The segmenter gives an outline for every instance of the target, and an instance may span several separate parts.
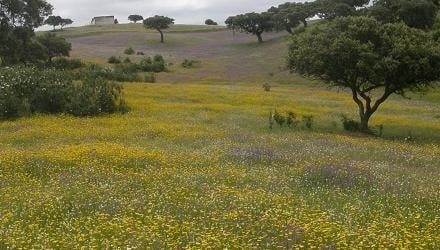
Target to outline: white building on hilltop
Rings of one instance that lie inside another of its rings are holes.
[[[94,17],[91,22],[91,24],[96,25],[106,25],[115,24],[115,17],[113,16],[100,16],[98,17]]]

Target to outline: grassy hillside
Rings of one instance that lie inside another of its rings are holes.
[[[106,25],[91,25],[79,27],[66,28],[63,30],[58,30],[57,33],[60,36],[68,38],[75,37],[79,37],[111,33],[136,32],[157,32],[153,30],[148,30],[144,28],[143,24],[139,23],[137,24],[128,24]],[[177,24],[171,26],[169,30],[164,31],[168,33],[185,32],[205,32],[216,31],[221,30],[226,28],[223,26],[218,26],[196,25],[187,25]]]
[[[384,125],[384,137],[369,137],[343,132],[340,119],[342,113],[356,119],[357,110],[349,94],[342,90],[329,89],[309,80],[287,72],[283,66],[289,38],[282,34],[265,34],[266,44],[258,45],[254,37],[225,31],[209,32],[174,32],[166,34],[166,44],[160,44],[156,33],[132,30],[123,34],[112,32],[68,36],[73,45],[73,57],[104,65],[110,55],[123,55],[123,50],[130,46],[149,55],[162,54],[174,64],[169,72],[159,74],[156,84],[124,83],[125,95],[131,109],[129,113],[88,118],[77,118],[65,115],[44,115],[0,122],[0,248],[37,249],[120,248],[187,249],[440,249],[440,91],[436,90],[423,95],[414,95],[409,99],[394,97],[382,107],[372,121],[372,126]],[[296,128],[269,128],[269,113],[275,109],[283,113],[291,111],[297,115],[300,122]],[[185,69],[179,65],[184,58],[201,60],[195,68]],[[313,116],[312,128],[307,130],[302,120],[304,116]],[[269,93],[262,89],[262,83],[271,83],[272,89]]]

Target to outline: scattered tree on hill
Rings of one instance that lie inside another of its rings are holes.
[[[62,17],[58,16],[50,16],[45,20],[44,24],[52,26],[54,31],[55,31],[57,26],[61,25],[62,20],[63,21]]]
[[[53,30],[55,31],[57,26],[60,26],[62,30],[65,26],[72,24],[74,22],[70,19],[65,19],[60,16],[49,16],[44,22],[44,24],[48,25],[53,26]]]
[[[140,21],[143,21],[144,20],[143,16],[139,15],[130,15],[128,18],[129,21],[136,23]]]
[[[219,24],[211,19],[207,19],[205,22],[206,25],[211,25],[216,26]]]
[[[334,19],[338,17],[345,17],[355,15],[358,9],[364,7],[369,4],[370,0],[318,0],[314,2],[316,14],[322,18],[329,20]]]
[[[115,19],[114,22],[115,25],[119,24],[119,23],[118,19]]]
[[[73,20],[72,20],[68,18],[64,19],[63,18],[61,23],[60,24],[62,30],[65,26],[66,26],[70,25],[74,23]]]
[[[325,25],[320,25],[305,33],[293,38],[289,51],[288,64],[291,70],[301,74],[322,80],[329,85],[348,89],[359,109],[360,119],[360,131],[368,134],[370,118],[389,97],[394,94],[403,95],[409,91],[415,91],[431,85],[436,81],[440,80],[440,46],[431,38],[429,34],[421,30],[411,28],[402,23],[394,24],[382,24],[372,17],[349,17],[337,19]]]
[[[155,15],[156,16],[145,19],[143,23],[144,23],[144,26],[148,29],[152,29],[156,30],[160,33],[161,37],[161,43],[164,43],[164,37],[163,30],[167,29],[171,26],[170,25],[174,24],[174,19],[168,17]]]
[[[234,31],[237,30],[251,34],[256,35],[259,43],[263,43],[262,34],[264,32],[268,32],[273,31],[274,27],[274,23],[271,14],[267,13],[246,13],[248,14],[236,15],[238,16],[229,17],[225,22],[228,28]]]
[[[433,1],[429,0],[377,0],[372,7],[368,9],[367,13],[371,16],[384,23],[390,23],[403,21],[406,24],[411,27],[422,29],[426,29],[430,28],[434,25],[439,9],[438,2]]]
[[[37,37],[37,41],[44,47],[46,54],[47,59],[49,63],[51,63],[53,58],[55,57],[62,56],[69,56],[69,54],[71,50],[71,44],[67,42],[64,38],[60,37],[57,37],[56,34],[52,33],[47,33],[45,34]]]

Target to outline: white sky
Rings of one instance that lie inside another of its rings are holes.
[[[48,0],[54,7],[54,14],[74,20],[74,26],[89,24],[91,20],[94,16],[109,15],[114,15],[122,23],[128,22],[127,17],[131,14],[139,14],[146,17],[158,14],[168,16],[176,19],[176,23],[183,24],[201,24],[208,18],[213,19],[222,25],[228,16],[254,11],[259,12],[265,11],[272,6],[281,4],[289,0]]]

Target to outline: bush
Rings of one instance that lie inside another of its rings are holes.
[[[181,67],[187,68],[191,68],[193,66],[194,62],[193,60],[184,59],[184,60],[181,65],[183,66]]]
[[[54,68],[60,70],[71,70],[80,68],[84,67],[84,63],[80,62],[82,61],[78,59],[71,59],[63,57],[59,57],[52,60],[51,65]]]
[[[283,127],[284,123],[285,125],[286,119],[286,118],[276,110],[275,109],[274,117],[274,121],[281,127]]]
[[[124,54],[128,55],[132,55],[135,54],[135,50],[134,52],[133,48],[129,47],[131,48],[127,48],[124,52]]]
[[[111,64],[119,64],[121,63],[121,59],[115,56],[111,56],[108,60],[108,63]]]
[[[122,94],[122,87],[117,84],[91,74],[82,79],[82,83],[74,84],[72,75],[66,71],[60,71],[52,69],[39,70],[33,67],[16,67],[12,68],[5,68],[0,70],[0,119],[6,119],[29,115],[36,113],[67,113],[75,115],[95,115],[103,113],[111,113],[126,109]]]
[[[295,113],[293,112],[288,112],[287,114],[286,123],[289,128],[297,127],[297,126],[299,122],[297,119],[297,117]]]
[[[80,74],[92,75],[98,78],[99,77],[109,80],[125,82],[135,82],[140,81],[140,77],[138,75],[138,65],[131,63],[124,64],[118,64],[113,67],[109,67],[103,68],[98,65],[93,65]]]
[[[137,51],[137,55],[145,55],[144,52],[139,51],[138,53]]]
[[[124,63],[131,63],[131,62],[130,58],[127,57],[124,59]]]
[[[342,118],[341,118],[344,130],[346,131],[353,132],[360,132],[360,123],[352,119],[351,119],[344,115],[342,115]]]
[[[76,85],[71,97],[71,101],[68,106],[68,113],[78,116],[92,116],[104,113],[108,113],[123,112],[127,111],[127,106],[123,97],[123,90],[122,86],[112,81],[108,81],[104,78],[95,76],[92,74],[88,74],[83,80],[81,84]]]
[[[142,59],[139,64],[139,70],[143,72],[153,72],[157,73],[166,71],[166,64],[164,59],[161,55],[157,55],[152,59],[149,57]]]
[[[269,92],[271,91],[272,86],[268,83],[264,83],[262,87],[263,87],[264,91]]]
[[[302,120],[304,127],[304,128],[308,129],[312,129],[313,128],[314,118],[315,117],[308,115],[310,116],[303,116],[303,120]]]

